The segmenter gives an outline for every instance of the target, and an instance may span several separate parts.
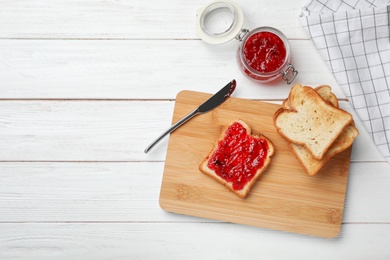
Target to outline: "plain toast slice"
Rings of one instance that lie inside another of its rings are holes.
[[[323,158],[319,160],[314,158],[308,150],[302,145],[291,143],[290,144],[291,147],[298,160],[305,170],[307,174],[311,176],[316,174],[328,160],[336,154],[341,152],[351,146],[355,138],[359,133],[353,122],[352,122],[343,129],[343,131],[331,146],[326,153]],[[314,88],[320,96],[326,101],[332,104],[333,106],[338,107],[338,99],[331,90],[331,86],[324,85]],[[291,109],[287,98],[283,104],[284,109]]]
[[[335,94],[331,91],[331,87],[327,85],[323,85],[316,87],[315,90],[323,99],[324,101],[328,102],[334,106],[335,107],[339,107],[338,100]],[[283,108],[288,109],[293,109],[289,103],[289,99],[287,97],[282,103]]]
[[[319,160],[315,159],[310,153],[303,145],[299,145],[291,143],[290,144],[292,148],[300,163],[303,167],[307,173],[307,174],[311,176],[316,174],[322,167],[327,161],[335,155],[345,150],[352,145],[355,138],[359,133],[357,129],[351,124],[344,128],[343,133],[341,134],[327,151],[323,158]]]
[[[323,99],[331,104],[335,107],[339,107],[339,105],[338,100],[336,96],[332,91],[331,87],[327,85],[322,85],[317,87],[316,86],[315,90]]]
[[[279,134],[290,142],[303,145],[308,149],[314,158],[321,160],[329,148],[342,132],[345,127],[353,121],[352,116],[347,112],[332,105],[321,97],[313,88],[306,86],[304,87],[299,84],[295,84],[291,90],[288,99],[288,103],[291,109],[280,108],[274,115],[274,124]]]

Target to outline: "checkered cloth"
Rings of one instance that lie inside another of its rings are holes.
[[[309,34],[316,47],[334,75],[339,84],[373,139],[383,156],[390,162],[390,33],[390,0],[344,0],[312,0],[304,6],[299,19]]]

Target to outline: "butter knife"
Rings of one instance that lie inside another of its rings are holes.
[[[225,86],[215,94],[197,108],[181,119],[173,125],[168,129],[148,146],[143,152],[147,153],[160,141],[168,134],[172,132],[189,120],[198,114],[202,114],[210,111],[222,104],[225,100],[231,96],[236,87],[236,82],[234,79]]]

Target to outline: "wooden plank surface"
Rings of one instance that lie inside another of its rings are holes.
[[[285,98],[290,88],[280,82],[271,87],[256,84],[247,79],[238,71],[235,60],[237,42],[224,46],[210,46],[200,41],[195,33],[195,10],[209,1],[149,0],[88,0],[84,1],[62,0],[1,0],[0,6],[0,259],[220,259],[255,258],[259,256],[269,259],[356,259],[389,259],[390,202],[389,197],[390,167],[379,154],[369,135],[362,130],[362,123],[356,119],[360,134],[353,147],[345,208],[340,236],[336,239],[323,239],[165,212],[157,205],[168,141],[164,140],[147,156],[142,152],[146,145],[170,125],[176,94],[183,89],[213,93],[234,76],[238,82],[237,97],[277,102]],[[287,1],[239,0],[245,14],[245,27],[250,29],[263,25],[273,26],[283,31],[292,45],[294,65],[299,65],[299,82],[309,85],[330,84],[341,100],[341,106],[353,113],[331,73],[325,65],[297,18],[305,1]]]
[[[164,170],[164,162],[0,162],[0,223],[80,222],[120,222],[165,223],[179,222],[184,223],[205,222],[217,222],[213,220],[169,213],[161,209],[158,202]],[[390,166],[384,162],[380,163],[352,162],[350,168],[349,181],[343,219],[343,224],[353,224],[370,225],[374,223],[390,223],[390,188]]]
[[[351,258],[361,260],[369,259],[386,260],[390,257],[390,249],[387,242],[390,238],[390,226],[378,224],[367,225],[351,224],[347,225],[343,228],[341,238],[333,239],[325,239],[268,230],[226,223],[71,223],[13,223],[0,225],[0,258],[7,259],[65,259],[83,258],[94,259],[129,259],[153,259],[158,259],[162,256],[172,259],[182,259],[185,255],[185,259],[255,259],[261,256],[268,256],[273,259],[285,259],[287,254],[289,259],[334,259],[341,260]]]
[[[170,126],[175,101],[109,100],[73,100],[69,101],[63,100],[2,100],[0,104],[0,161],[137,161],[165,161],[168,138],[163,139],[148,155],[143,153],[144,149],[158,136]],[[384,161],[359,120],[355,120],[360,133],[353,148],[352,161]],[[341,102],[340,106],[352,113],[351,107],[345,102]],[[237,87],[237,96],[242,88]]]
[[[0,76],[2,80],[2,90],[0,94],[0,98],[7,99],[33,99],[174,99],[177,93],[184,89],[207,92],[213,89],[218,90],[234,77],[240,89],[240,94],[243,98],[276,99],[287,96],[289,88],[283,81],[276,82],[273,86],[256,83],[245,77],[239,70],[235,60],[238,43],[234,42],[225,46],[210,46],[199,40],[189,40],[181,41],[179,49],[177,40],[73,40],[0,40],[0,56],[5,61],[0,64]],[[314,85],[327,84],[333,87],[338,97],[344,97],[335,80],[312,43],[308,41],[291,39],[290,43],[293,50],[292,58],[294,66],[301,72],[295,81],[307,85]],[[302,59],[298,57],[310,57],[310,59]],[[165,67],[164,64],[173,64]]]
[[[345,151],[336,155],[314,176],[308,176],[304,171],[289,147],[288,142],[281,138],[273,125],[273,115],[281,105],[235,98],[230,98],[217,108],[210,112],[195,118],[171,134],[169,142],[160,197],[160,204],[162,208],[168,211],[243,224],[270,228],[325,237],[336,237],[339,233],[342,221],[350,161],[351,149]],[[199,171],[198,167],[215,143],[224,127],[237,118],[247,122],[254,134],[262,134],[269,138],[275,147],[275,153],[271,159],[271,164],[251,189],[249,194],[245,199],[241,199],[221,185]],[[203,93],[188,91],[182,91],[177,96],[173,118],[173,122],[177,121],[195,108],[211,95]]]
[[[46,38],[55,39],[59,38],[78,39],[92,38],[151,39],[171,38],[178,39],[189,39],[197,38],[195,31],[195,18],[197,9],[205,5],[210,1],[193,1],[167,0],[163,4],[158,0],[143,1],[139,0],[107,0],[103,1],[91,0],[78,1],[58,0],[51,1],[39,0],[26,0],[20,1],[2,0],[0,12],[0,38]],[[301,26],[297,18],[300,12],[299,6],[303,6],[304,0],[299,4],[290,1],[276,0],[272,2],[251,0],[241,0],[240,5],[245,15],[245,25],[249,30],[262,25],[274,26],[285,32],[288,37],[308,39],[308,35]],[[268,11],[274,6],[278,6],[277,12]]]

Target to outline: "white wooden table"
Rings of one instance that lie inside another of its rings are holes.
[[[37,259],[311,259],[390,259],[390,167],[381,156],[356,116],[355,120],[361,133],[354,144],[341,235],[335,239],[325,239],[169,213],[162,210],[158,204],[168,137],[146,156],[142,151],[149,143],[170,125],[176,94],[183,89],[214,93],[234,77],[237,81],[236,97],[279,102],[287,96],[289,87],[282,82],[269,86],[260,85],[249,80],[239,72],[235,59],[237,42],[224,46],[210,46],[201,41],[195,34],[195,11],[209,1],[146,0],[2,0],[0,4],[0,259],[28,258]],[[353,112],[339,87],[297,19],[304,1],[274,0],[243,0],[238,3],[244,10],[246,28],[252,29],[262,25],[270,25],[279,29],[289,38],[293,54],[293,63],[300,70],[296,82],[311,86],[330,84],[340,99],[342,107]]]

